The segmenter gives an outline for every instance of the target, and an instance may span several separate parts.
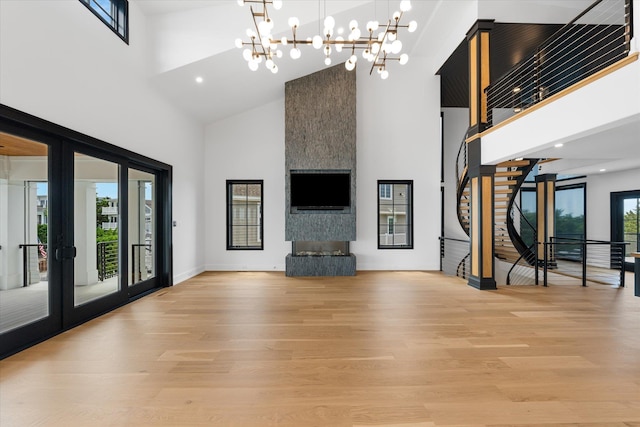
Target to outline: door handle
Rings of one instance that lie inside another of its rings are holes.
[[[76,257],[77,252],[76,247],[61,247],[56,249],[55,253],[55,257],[57,261],[60,261],[72,259]]]

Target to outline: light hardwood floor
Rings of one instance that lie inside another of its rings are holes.
[[[460,280],[434,272],[359,272],[355,278],[287,278],[281,273],[206,273],[170,289],[165,289],[0,362],[0,426],[391,426],[414,427],[461,426],[591,426],[640,427],[640,298],[634,297],[630,284],[625,290],[602,286],[501,287],[498,291],[477,291]]]

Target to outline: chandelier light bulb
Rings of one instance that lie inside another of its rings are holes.
[[[258,25],[258,30],[261,36],[263,36],[263,37],[269,34],[270,30],[270,27],[268,21],[260,21]]]
[[[288,25],[293,28],[297,28],[298,27],[300,23],[298,18],[294,17],[290,17],[288,20]]]
[[[337,52],[341,52],[343,48],[342,42],[344,42],[344,38],[340,36],[339,36],[334,40],[337,42],[335,47],[336,51]]]
[[[283,54],[282,50],[278,50],[276,53],[276,55],[278,58],[282,58]]]
[[[402,12],[406,12],[410,10],[411,10],[411,4],[410,0],[402,0],[400,3],[400,9]]]
[[[324,48],[324,52],[327,56],[331,54],[332,50],[330,45],[326,45]]]
[[[268,36],[264,36],[263,38],[262,36],[261,43],[262,45],[265,49],[269,47],[271,43],[270,37]]]
[[[290,55],[292,59],[296,59],[300,58],[301,54],[301,52],[299,48],[294,48],[290,50]]]
[[[358,24],[356,20],[351,20],[349,24],[349,28],[352,30],[356,28],[358,28]]]
[[[315,49],[319,49],[321,48],[323,44],[323,40],[321,36],[317,35],[313,37],[312,45]]]
[[[350,71],[354,70],[355,66],[355,63],[351,62],[351,60],[347,60],[345,63],[345,68],[349,71]]]
[[[402,49],[402,42],[399,40],[395,40],[391,45],[391,52],[394,54],[399,54]]]
[[[278,68],[277,65],[274,64],[272,68],[271,66],[271,71],[274,75],[275,74],[278,72]]]
[[[275,64],[274,63],[271,59],[269,59],[265,62],[265,66],[267,69],[271,69],[273,68]]]
[[[377,40],[380,42],[382,42],[384,40],[385,36],[385,32],[383,31],[378,34]]]
[[[399,59],[399,63],[402,65],[404,65],[408,62],[409,58],[410,57],[406,54],[402,54]]]
[[[238,5],[242,7],[242,5],[243,7],[245,3],[244,0],[237,0]]]
[[[253,30],[251,30],[250,28],[246,30],[246,35],[250,38],[254,38],[256,35]]]
[[[326,29],[333,30],[335,26],[335,19],[331,16],[327,16],[324,20],[324,25]]]
[[[379,22],[377,20],[373,20],[375,21],[372,21],[372,31],[374,31],[378,30],[379,26]]]
[[[371,47],[372,51],[373,54],[377,54],[380,50],[380,44],[378,43],[373,43]]]
[[[242,39],[238,38],[235,41],[235,46],[240,49],[241,48],[243,47],[243,43]]]
[[[254,61],[259,64],[263,61],[261,60],[263,60],[261,55],[256,54],[254,58]]]
[[[257,62],[253,61],[249,61],[248,64],[250,70],[253,71],[257,71],[257,70],[259,66]]]
[[[394,12],[393,16],[393,20],[397,22],[397,20],[398,22],[401,16],[401,13],[399,11],[395,11],[397,12]]]
[[[349,58],[349,62],[350,61],[355,64],[356,63],[358,59],[356,55],[354,54]]]
[[[362,56],[364,59],[368,59],[370,53],[369,49],[365,49],[364,51],[363,49]]]
[[[389,53],[391,49],[391,45],[387,43],[383,43],[381,47],[381,51],[384,53]]]
[[[417,28],[417,23],[415,20],[411,20],[408,26],[408,31],[411,33],[415,32]]]
[[[281,39],[281,43],[284,47],[285,46],[288,44],[288,40],[286,36],[283,36]]]
[[[330,57],[326,57],[324,61],[326,66],[327,66],[331,65],[331,61],[332,62]]]
[[[273,5],[274,9],[279,10],[282,8],[282,0],[273,0]],[[401,7],[402,9],[402,4]]]
[[[397,33],[395,32],[389,32],[387,37],[389,41],[393,42],[394,41],[397,39]]]
[[[252,59],[252,51],[249,49],[245,49],[243,52],[243,58],[247,61],[251,61]]]
[[[385,68],[385,71],[384,69],[380,75],[381,79],[385,80],[389,77],[389,73]]]
[[[352,40],[358,40],[361,36],[361,30],[357,27],[353,29],[351,33]]]

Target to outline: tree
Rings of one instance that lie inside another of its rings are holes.
[[[629,211],[624,214],[624,233],[639,233],[638,227],[639,219],[639,208],[637,208]]]
[[[47,244],[48,228],[47,224],[39,224],[37,228],[37,232],[38,238],[40,243]]]
[[[109,217],[102,214],[102,207],[109,207],[111,199],[108,197],[97,197],[96,200],[96,225],[99,230],[102,226],[102,223],[109,221]]]

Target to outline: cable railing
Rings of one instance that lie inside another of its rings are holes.
[[[118,240],[113,241],[97,242],[97,258],[98,280],[101,281],[117,276],[119,268],[118,255]]]
[[[543,283],[546,287],[550,280],[557,284],[579,281],[582,286],[587,286],[587,282],[621,287],[625,287],[625,247],[629,243],[594,240],[586,240],[566,238],[553,238],[548,242],[544,242],[544,255],[542,264],[543,272]]]
[[[448,275],[461,277],[465,279],[469,277],[470,271],[470,241],[462,239],[443,237],[439,237],[440,243],[440,251],[441,271]]]
[[[532,224],[526,214],[522,212],[520,206],[514,202],[511,206],[510,214],[511,218],[511,226],[518,235],[524,250],[519,250],[520,256],[513,264],[507,274],[506,285],[537,285],[539,282],[539,273],[536,267],[537,253],[537,245],[535,241],[536,234],[536,229]]]
[[[493,126],[553,95],[571,86],[626,57],[630,51],[630,41],[633,35],[632,25],[631,0],[598,0],[569,23],[565,25],[548,39],[531,54],[527,56],[487,88],[488,126]]]

